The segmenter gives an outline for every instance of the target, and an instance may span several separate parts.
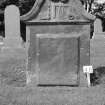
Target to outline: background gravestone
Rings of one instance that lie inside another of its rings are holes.
[[[5,10],[5,38],[4,42],[5,46],[14,47],[21,47],[21,45],[20,45],[22,41],[21,37],[20,36],[20,13],[18,7],[17,7],[14,5],[9,5],[11,6],[7,6]]]
[[[102,31],[102,21],[100,19],[96,19],[94,23],[94,33],[101,33]]]
[[[20,15],[19,10],[16,6],[12,5],[11,5],[7,7],[6,6],[5,13],[5,34],[4,45],[1,49],[0,54],[0,72],[1,76],[4,76],[5,74],[5,78],[8,78],[3,82],[10,85],[10,83],[11,81],[13,85],[14,83],[13,84],[14,79],[19,82],[20,81],[24,81],[24,86],[25,84],[25,72],[23,77],[22,73],[25,69],[26,61],[25,63],[26,56],[25,47],[24,49],[21,45],[21,40],[22,42],[20,35]],[[20,86],[23,86],[23,82],[22,85]],[[16,75],[16,80],[15,78]]]
[[[94,35],[92,39],[91,40],[91,45],[90,43],[91,48],[90,46],[91,50],[90,49],[91,55],[90,53],[91,56],[91,64],[92,64],[94,68],[100,67],[105,65],[105,56],[104,58],[105,54],[105,32],[103,32],[102,22],[101,19],[99,19],[97,18],[94,23]]]

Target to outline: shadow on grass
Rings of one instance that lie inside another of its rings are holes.
[[[92,85],[94,86],[100,84],[105,84],[105,66],[101,66],[103,67],[99,67],[95,68],[93,74],[92,73],[90,77]]]

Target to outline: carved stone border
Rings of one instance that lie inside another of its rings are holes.
[[[37,14],[41,6],[45,0],[36,0],[33,7],[32,8],[29,12],[21,16],[20,15],[20,20],[25,21],[30,20],[34,15],[34,18]]]
[[[31,10],[27,13],[21,16],[20,15],[20,20],[25,21],[32,20],[30,19],[35,18],[40,10],[41,7],[45,1],[46,0],[36,0]],[[82,9],[82,14],[81,14],[85,19],[89,20],[93,20],[94,21],[95,20],[95,16],[93,16],[93,15],[86,12],[85,9]],[[76,0],[76,1],[80,2],[77,0]],[[72,0],[72,1],[73,1],[74,0]]]

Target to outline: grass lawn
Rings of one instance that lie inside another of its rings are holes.
[[[35,88],[35,86],[18,87],[14,87],[5,85],[2,84],[0,87],[0,105],[105,105],[105,85],[99,85],[92,87],[89,88],[85,87],[39,87]]]
[[[24,68],[24,65],[19,66],[17,65],[16,64],[17,68],[15,70],[13,66],[11,70],[11,65],[15,64],[15,62],[21,62],[13,59],[7,61],[4,60],[9,58],[7,57],[13,56],[15,57],[19,55],[13,55],[12,52],[4,54],[4,52],[2,55],[0,51],[0,54],[0,92],[0,105],[105,105],[105,83],[104,85],[105,79],[103,80],[104,82],[97,81],[100,82],[96,85],[89,88],[87,87],[68,87],[64,86],[60,87],[59,86],[53,87],[36,87],[34,84],[26,86],[25,83],[26,78],[25,75],[24,70],[25,69],[21,70],[21,67]],[[103,73],[103,72],[105,68],[105,67],[101,68],[102,73],[100,74],[99,75],[100,68],[96,70],[98,74],[98,77],[102,77],[101,76],[105,77],[105,73]],[[96,62],[97,64],[99,63],[97,62]],[[96,56],[91,56],[94,57]],[[19,59],[17,58],[17,60]],[[10,54],[12,55],[9,55]],[[6,55],[8,56],[5,56]],[[101,75],[102,74],[104,75]]]

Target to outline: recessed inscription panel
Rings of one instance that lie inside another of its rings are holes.
[[[66,35],[62,37],[62,35],[50,35],[43,34],[43,37],[42,35],[37,36],[37,43],[38,47],[37,54],[38,58],[37,60],[39,65],[39,69],[38,73],[39,77],[39,84],[43,84],[48,85],[52,84],[53,85],[70,85],[77,84],[78,60],[78,37],[68,37],[71,35]]]

